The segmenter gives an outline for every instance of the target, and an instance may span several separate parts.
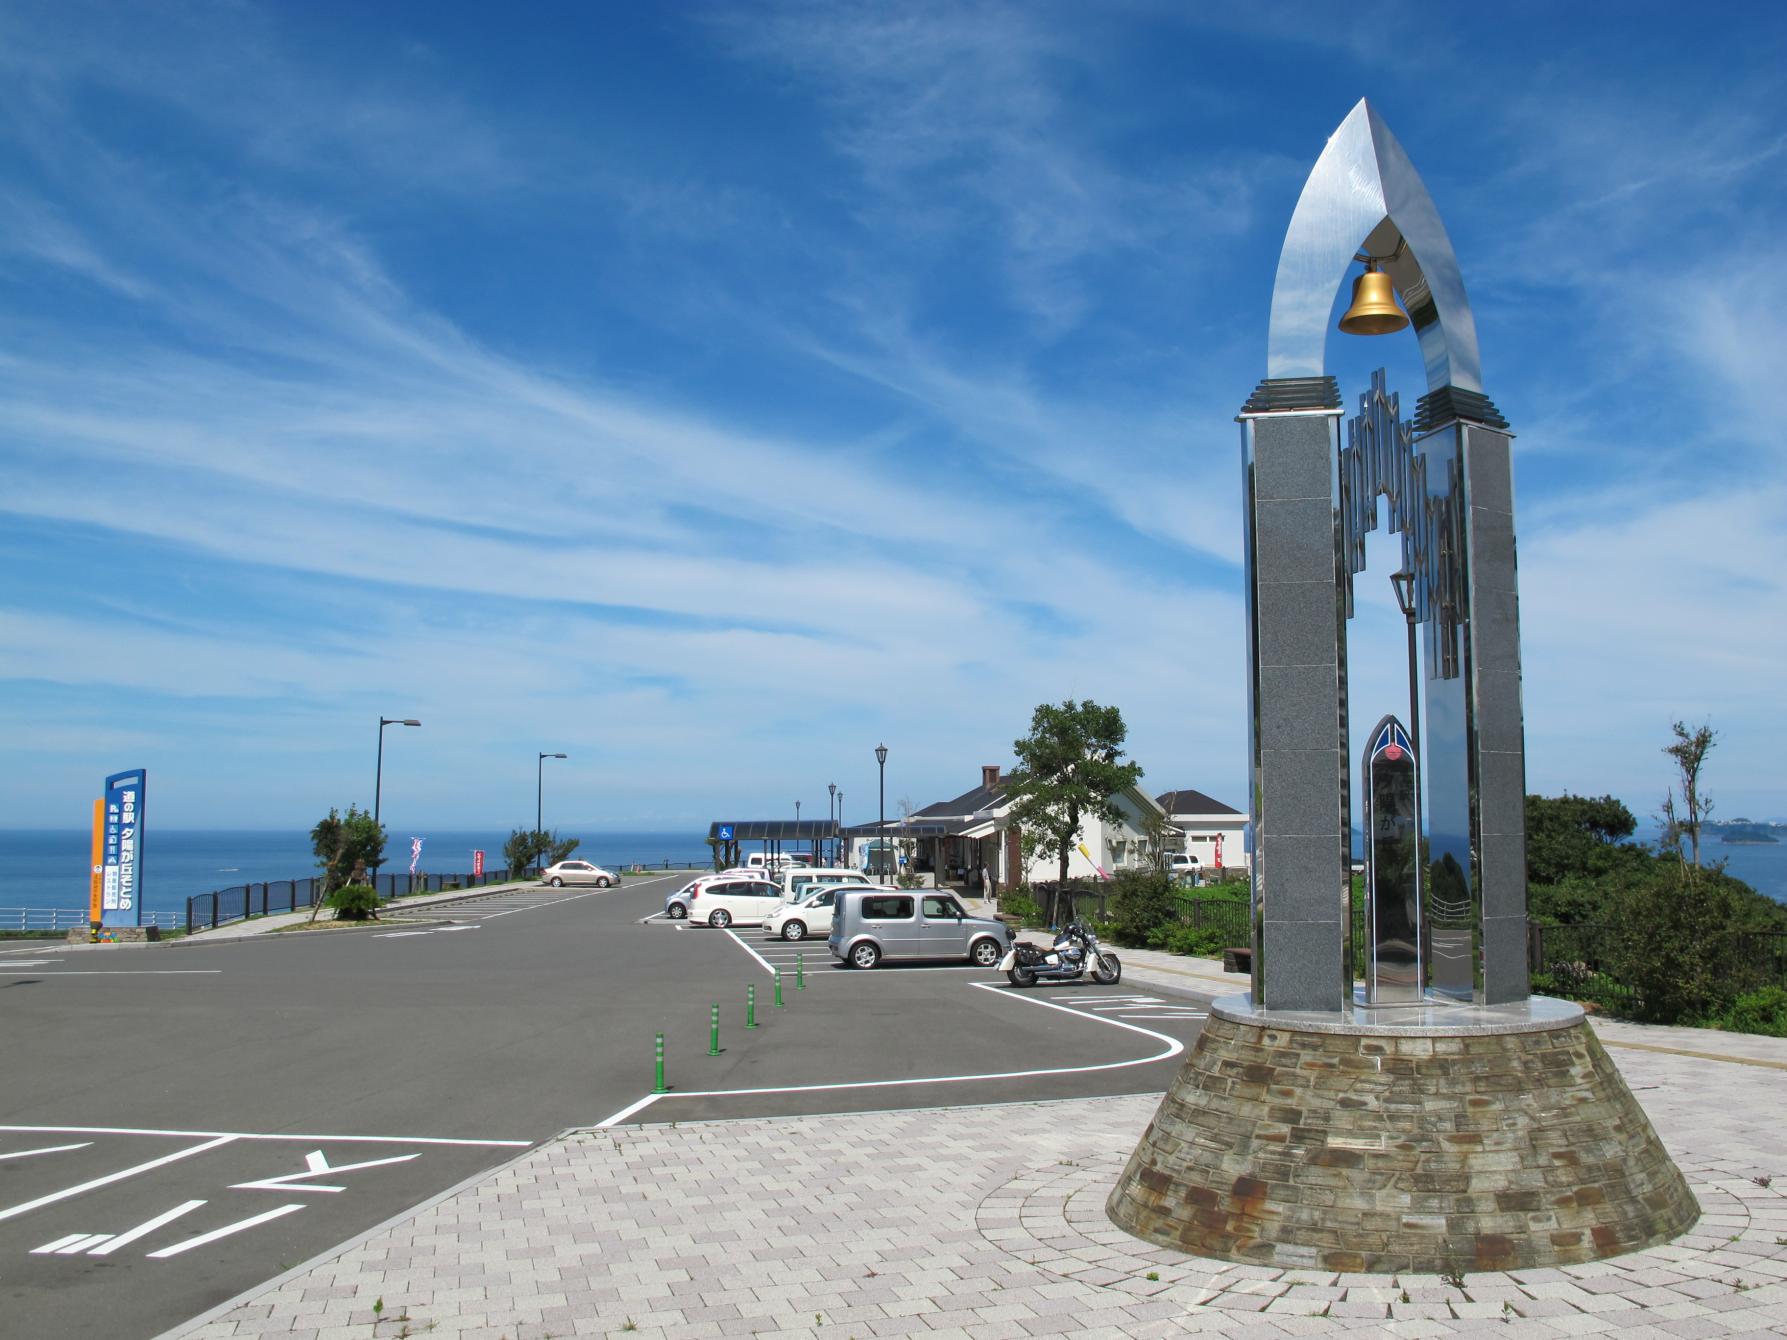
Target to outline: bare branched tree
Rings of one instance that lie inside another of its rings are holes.
[[[1671,726],[1676,741],[1663,749],[1674,761],[1677,771],[1677,783],[1666,794],[1660,816],[1663,826],[1662,844],[1681,853],[1684,840],[1688,845],[1688,856],[1695,871],[1700,870],[1701,829],[1713,810],[1713,801],[1702,792],[1701,774],[1707,758],[1717,741],[1717,733],[1707,723],[1690,731],[1679,719]],[[1677,801],[1677,785],[1681,798]]]

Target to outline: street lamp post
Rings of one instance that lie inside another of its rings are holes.
[[[538,754],[537,769],[537,784],[536,841],[538,841],[543,825],[543,763],[547,758],[564,759],[568,757],[565,753],[552,753],[542,752]],[[536,847],[536,872],[543,870],[544,847]]]
[[[877,866],[884,879],[886,875],[886,859],[887,855],[885,831],[885,765],[888,754],[887,746],[883,743],[877,746],[875,753],[878,762],[879,776],[879,793],[877,846],[878,854]]]
[[[835,783],[828,783],[828,818],[832,826],[832,864],[836,866],[839,862],[836,804],[837,787]]]
[[[382,778],[382,751],[383,731],[388,725],[395,724],[408,727],[418,727],[422,724],[417,719],[387,719],[380,716],[379,723],[377,758],[375,773],[375,807],[374,812],[375,830],[382,832],[380,825]],[[376,891],[380,862],[373,865],[371,876],[374,890]]]
[[[797,830],[798,835],[798,825],[800,821],[801,801],[797,800],[795,803]],[[798,842],[798,836],[796,836],[795,841]]]

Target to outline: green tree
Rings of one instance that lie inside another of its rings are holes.
[[[537,863],[542,867],[556,863],[569,857],[581,843],[579,838],[560,838],[556,831],[528,830],[518,828],[513,830],[504,847],[505,861],[511,878],[517,877]]]
[[[1526,857],[1529,883],[1557,885],[1572,877],[1597,877],[1628,861],[1639,849],[1620,845],[1634,833],[1637,822],[1629,809],[1614,796],[1582,797],[1567,793],[1556,798],[1529,794],[1526,799]]]
[[[1043,703],[1034,710],[1029,734],[1013,743],[1018,765],[1008,779],[1007,794],[1012,801],[1011,820],[1020,826],[1026,856],[1053,852],[1058,862],[1059,886],[1065,886],[1070,853],[1085,821],[1094,817],[1115,823],[1121,816],[1113,798],[1140,781],[1144,770],[1133,761],[1122,762],[1127,731],[1119,709],[1084,700],[1077,703],[1069,700],[1058,705]]]
[[[1713,802],[1701,790],[1701,774],[1707,758],[1717,741],[1717,733],[1706,723],[1691,731],[1679,720],[1671,724],[1675,742],[1663,748],[1676,764],[1681,800],[1678,807],[1675,786],[1667,792],[1659,818],[1663,822],[1662,847],[1681,853],[1685,840],[1691,865],[1690,879],[1696,878],[1700,867],[1701,828],[1713,810]]]
[[[385,829],[373,820],[372,815],[351,804],[345,816],[334,807],[311,831],[313,850],[322,873],[323,885],[322,894],[312,912],[312,921],[329,896],[355,878],[364,879],[366,871],[375,868],[382,862],[386,838]]]

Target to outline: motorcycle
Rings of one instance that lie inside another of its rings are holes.
[[[1078,981],[1088,975],[1100,985],[1115,985],[1120,981],[1121,965],[1116,954],[1101,947],[1090,925],[1076,917],[1057,935],[1052,949],[1046,950],[1033,944],[1020,942],[1013,945],[998,965],[1015,987],[1029,987],[1040,981]]]

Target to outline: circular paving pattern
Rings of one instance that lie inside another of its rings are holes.
[[[1466,1274],[1460,1288],[1438,1275],[1339,1274],[1321,1270],[1263,1267],[1190,1256],[1144,1242],[1114,1226],[1103,1207],[1127,1160],[1127,1153],[1097,1152],[1019,1174],[984,1198],[976,1209],[976,1227],[985,1240],[1015,1258],[1055,1276],[1193,1310],[1206,1308],[1324,1317],[1358,1326],[1386,1320],[1478,1321],[1658,1308],[1681,1302],[1693,1311],[1721,1309],[1707,1300],[1760,1290],[1787,1291],[1787,1197],[1768,1175],[1751,1167],[1676,1156],[1703,1213],[1693,1230],[1670,1243],[1616,1258],[1554,1269]]]

